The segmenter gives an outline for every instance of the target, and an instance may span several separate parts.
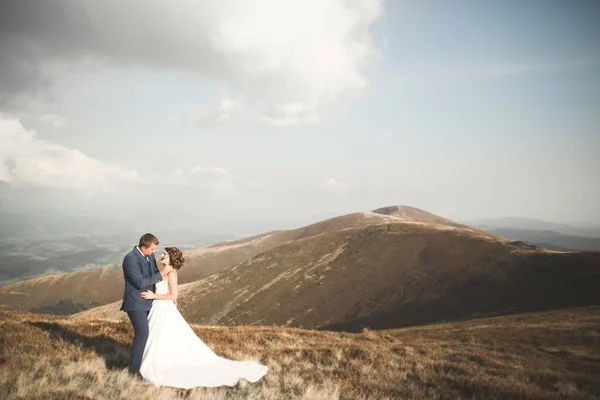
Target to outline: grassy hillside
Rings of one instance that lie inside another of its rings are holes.
[[[219,274],[197,282],[181,286],[178,304],[184,316],[194,323],[226,325],[271,324],[302,328],[359,331],[363,328],[382,329],[483,316],[600,304],[600,253],[559,253],[508,241],[467,229],[419,223],[395,222],[386,224],[334,231],[294,241],[265,252]],[[119,302],[76,314],[84,318],[126,318],[125,314],[118,311]]]
[[[354,334],[271,327],[235,327],[193,326],[194,332],[220,355],[230,358],[260,361],[271,369],[264,379],[253,385],[243,381],[233,388],[183,390],[145,386],[127,376],[128,347],[134,337],[130,323],[98,320],[75,320],[71,318],[13,312],[0,312],[0,398],[76,399],[99,398],[124,399],[366,399],[518,399],[600,399],[600,306],[540,313],[500,317],[464,322],[376,332],[370,331]]]
[[[181,283],[193,282],[220,272],[242,262],[255,255],[292,241],[342,229],[367,226],[380,223],[399,220],[399,218],[375,213],[355,213],[322,221],[302,228],[271,232],[241,240],[225,242],[206,248],[185,252],[186,264],[179,277]],[[0,288],[0,304],[24,311],[45,306],[55,306],[60,299],[69,298],[76,302],[84,303],[97,302],[102,305],[122,299],[124,286],[121,265],[102,266],[80,271],[46,276],[25,281]],[[418,214],[413,215],[412,218],[432,219],[427,212],[422,211]]]

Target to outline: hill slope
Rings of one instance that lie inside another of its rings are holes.
[[[365,327],[383,329],[448,320],[463,319],[488,314],[503,314],[577,306],[600,304],[600,253],[557,253],[483,234],[467,229],[419,223],[396,222],[336,231],[294,241],[265,252],[219,274],[200,281],[180,286],[179,308],[185,317],[195,323],[233,325],[269,324],[316,329],[327,329],[356,331]],[[75,314],[79,318],[126,318],[118,310],[119,302]]]
[[[209,327],[193,326],[194,332],[218,354],[231,359],[260,361],[271,368],[264,379],[255,384],[240,384],[233,388],[180,390],[143,385],[140,381],[129,378],[126,371],[129,347],[133,337],[131,323],[90,320],[78,321],[64,317],[6,312],[0,312],[2,339],[0,343],[0,398],[35,398],[188,399],[192,398],[269,399],[407,399],[596,399],[600,394],[600,348],[599,343],[600,307],[592,307],[397,330],[353,334],[270,327]]]
[[[186,264],[180,275],[180,283],[193,282],[224,270],[262,252],[292,241],[342,229],[367,226],[397,219],[393,216],[371,213],[355,213],[325,220],[302,228],[271,232],[236,241],[231,241],[201,249],[185,252]],[[122,299],[124,283],[120,265],[110,265],[70,273],[56,274],[28,280],[0,288],[0,303],[15,309],[26,310],[36,307],[53,305],[63,298],[69,298],[82,303],[95,302],[106,304]],[[421,216],[426,217],[427,212],[422,212]]]

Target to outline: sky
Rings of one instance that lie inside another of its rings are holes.
[[[600,2],[571,0],[433,1],[330,0],[112,1],[63,1],[3,0],[0,23],[0,204],[3,212],[27,214],[48,213],[115,218],[167,218],[175,226],[196,226],[204,230],[247,230],[297,225],[307,220],[401,204],[417,207],[461,222],[509,215],[564,223],[600,225],[600,23]]]

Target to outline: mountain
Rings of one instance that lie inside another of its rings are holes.
[[[351,214],[329,219],[297,229],[275,231],[239,240],[225,242],[208,247],[184,252],[186,263],[180,274],[180,283],[187,283],[202,279],[236,265],[255,255],[293,241],[340,230],[368,226],[398,220],[396,217],[368,212]],[[69,298],[76,302],[86,303],[97,302],[101,304],[111,303],[122,298],[124,284],[120,265],[109,265],[68,273],[44,276],[5,286],[0,288],[0,303],[16,309],[26,310],[54,305],[62,299]]]
[[[600,304],[600,253],[557,253],[520,242],[514,242],[472,229],[418,222],[406,222],[396,218],[379,224],[335,230],[300,238],[262,253],[216,275],[180,287],[179,309],[187,320],[196,323],[214,325],[275,325],[316,329],[359,331],[364,328],[383,329],[475,317]],[[75,318],[123,318],[118,302],[76,314]]]
[[[581,236],[567,235],[552,231],[529,230],[523,229],[497,228],[488,230],[489,233],[514,240],[519,240],[529,242],[548,249],[560,251],[600,251],[600,238],[596,238]]]
[[[133,338],[133,329],[129,321],[83,320],[46,315],[0,311],[1,339],[0,398],[63,399],[103,398],[112,399],[181,399],[354,399],[358,400],[377,399],[597,399],[600,392],[600,347],[597,342],[600,323],[600,307],[590,307],[383,331],[365,331],[355,334],[264,326],[191,326],[195,333],[220,356],[238,360],[253,360],[269,365],[269,373],[257,384],[240,383],[232,388],[198,388],[184,391],[172,388],[147,385],[128,376],[129,346]]]
[[[408,222],[418,222],[442,225],[462,228],[473,229],[469,226],[461,224],[417,208],[404,205],[399,206],[392,206],[380,208],[372,211],[375,213],[392,216],[397,218],[400,220]]]
[[[488,231],[496,229],[516,229],[536,231],[550,231],[557,232],[564,235],[570,235],[596,238],[600,238],[600,228],[586,227],[580,227],[571,225],[549,222],[526,218],[516,217],[503,217],[501,218],[493,218],[481,219],[469,222],[469,225],[475,227]]]

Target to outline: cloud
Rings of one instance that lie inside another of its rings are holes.
[[[552,61],[532,63],[518,63],[491,68],[484,72],[483,76],[489,78],[526,74],[529,73],[549,73],[567,70],[591,67],[599,64],[600,60],[596,59],[582,59],[580,60],[558,61]]]
[[[259,186],[258,182],[230,172],[224,168],[215,166],[207,167],[196,165],[186,170],[179,168],[175,169],[171,174],[160,179],[160,183],[179,186],[195,187],[205,189],[213,193],[222,195],[238,193],[240,189]]]
[[[437,92],[441,86],[459,87],[465,85],[486,80],[505,79],[516,78],[529,75],[563,73],[567,71],[573,72],[600,65],[600,58],[590,57],[572,60],[560,60],[550,59],[533,61],[521,60],[504,61],[500,63],[487,60],[467,60],[456,62],[422,63],[409,63],[397,71],[396,78],[404,85],[408,85],[428,88]]]
[[[197,186],[225,189],[231,187],[233,184],[234,176],[228,171],[221,167],[209,167],[195,166],[190,168],[186,175],[187,181],[190,184]]]
[[[223,124],[232,118],[232,116],[244,109],[243,108],[242,105],[229,98],[223,98],[218,108],[201,119],[200,124],[203,127],[208,128],[215,127],[219,125]]]
[[[318,186],[319,186],[325,189],[331,193],[338,195],[343,195],[346,189],[346,184],[341,182],[339,182],[334,178],[330,178],[324,182],[319,183]]]
[[[256,101],[262,121],[279,126],[320,122],[327,111],[359,93],[366,85],[361,69],[378,56],[368,29],[383,15],[383,0],[307,0],[300,2],[273,0],[258,0],[250,2],[244,0],[151,2],[84,2],[78,1],[44,2],[6,0],[0,18],[0,90],[0,104],[8,102],[24,92],[49,87],[60,71],[79,65],[101,64],[142,65],[152,68],[191,72],[207,78],[222,81]],[[220,116],[228,118],[225,111]]]
[[[259,121],[260,121],[273,126],[287,126],[303,124],[318,124],[323,121],[322,117],[316,112],[316,110],[300,103],[292,103],[281,106],[274,107],[271,111],[264,114],[259,117]]]
[[[109,190],[117,184],[136,181],[138,177],[137,172],[111,163],[106,163],[88,156],[78,150],[51,143],[37,138],[35,131],[27,131],[19,120],[0,116],[0,181],[12,184],[22,184],[35,186],[88,191],[103,190]]]
[[[197,165],[185,170],[178,168],[171,172],[140,177],[137,172],[112,163],[107,163],[97,159],[90,157],[78,150],[51,143],[37,137],[36,132],[26,130],[18,119],[0,116],[0,184],[17,185],[76,190],[84,194],[92,195],[100,191],[108,192],[120,184],[135,184],[137,188],[145,187],[168,186],[181,186],[205,189],[209,192],[222,195],[238,193],[241,189],[261,186],[258,182],[230,172],[224,168],[216,166],[205,167]]]
[[[43,114],[38,117],[41,121],[42,121],[52,125],[53,126],[58,128],[63,127],[67,124],[67,119],[58,115],[52,114]]]

